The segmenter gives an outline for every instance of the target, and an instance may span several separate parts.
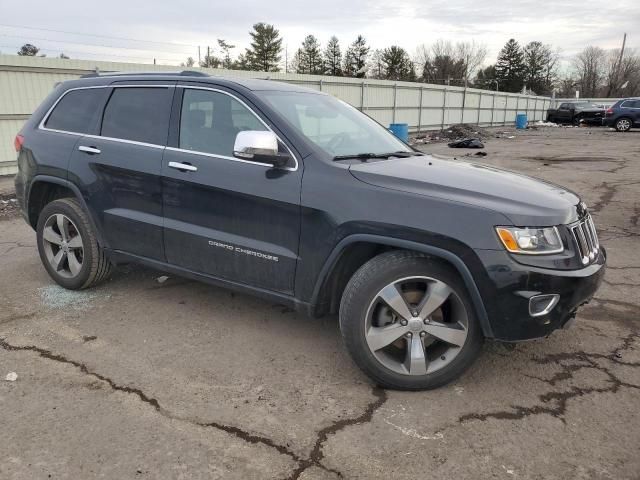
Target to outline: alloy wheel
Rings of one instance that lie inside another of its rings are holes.
[[[631,125],[631,124],[630,120],[626,119],[620,119],[617,123],[617,128],[621,131],[626,131],[630,129]]]
[[[50,216],[46,221],[42,233],[43,245],[46,258],[50,265],[57,274],[66,278],[75,278],[81,271],[84,258],[84,246],[82,238],[78,229],[71,219],[63,214],[58,213]]]
[[[379,291],[370,304],[367,312],[365,324],[365,338],[370,351],[381,364],[394,372],[406,375],[427,375],[442,369],[452,362],[460,352],[468,336],[469,319],[464,304],[452,288],[441,280],[422,276],[399,279],[389,284]]]

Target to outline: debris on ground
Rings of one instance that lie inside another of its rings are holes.
[[[93,291],[89,291],[85,290],[79,291],[68,290],[60,286],[52,284],[38,289],[42,303],[46,308],[54,309],[71,308],[75,310],[84,310],[89,308],[93,300],[100,297],[109,298],[111,295],[100,295],[97,290]]]
[[[167,281],[169,277],[165,275],[164,275],[156,278],[156,281],[161,284]]]
[[[0,194],[0,218],[8,218],[13,217],[18,215],[18,203],[16,198],[14,194],[4,195]]]
[[[18,376],[16,372],[11,372],[6,375],[5,380],[8,381],[13,382],[17,380]]]
[[[494,134],[495,138],[505,138],[510,139],[515,138],[512,131],[504,131]]]
[[[464,124],[455,124],[441,130],[425,133],[419,133],[412,136],[409,142],[411,144],[421,144],[445,141],[457,140],[472,137],[476,137],[481,139],[486,139],[492,136],[492,132],[476,125]]]
[[[532,126],[535,130],[536,127],[556,127],[556,128],[560,126],[559,124],[552,122],[541,121],[543,120],[533,123],[535,124],[530,125],[530,129]]]
[[[466,139],[459,140],[452,142],[448,143],[449,148],[484,148],[484,144],[477,138],[464,138]]]

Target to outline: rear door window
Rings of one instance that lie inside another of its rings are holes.
[[[165,146],[167,140],[171,101],[170,89],[165,87],[119,87],[114,89],[104,112],[101,132],[102,136]]]
[[[101,88],[90,88],[86,89],[72,90],[65,94],[56,105],[44,124],[45,128],[69,132],[84,134],[89,133],[96,123],[100,111],[101,110],[109,89]]]

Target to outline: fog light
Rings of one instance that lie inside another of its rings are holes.
[[[529,314],[533,317],[543,316],[547,314],[555,307],[561,297],[557,294],[546,294],[544,295],[540,295],[532,296],[529,300]]]

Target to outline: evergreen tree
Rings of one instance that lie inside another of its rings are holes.
[[[32,44],[27,43],[23,45],[17,53],[17,55],[22,56],[36,56],[39,51],[39,48]]]
[[[385,78],[390,80],[415,81],[416,78],[414,66],[407,52],[402,47],[396,46],[392,46],[383,50],[381,59],[384,66],[384,74]]]
[[[231,68],[235,70],[250,70],[250,57],[247,57],[248,54],[249,56],[249,52],[245,52],[245,54],[239,54],[236,60],[232,62],[232,66]]]
[[[218,39],[217,41],[219,46],[222,51],[223,55],[222,62],[222,67],[226,69],[231,69],[233,64],[230,51],[236,47],[223,39]]]
[[[554,54],[550,46],[542,44],[541,42],[535,41],[529,43],[524,49],[524,81],[528,89],[533,91],[538,94],[547,94],[551,92],[555,78],[555,68],[557,61],[557,55]]]
[[[207,52],[204,57],[202,61],[200,62],[199,66],[205,68],[219,68],[222,62],[218,57],[214,55],[212,51],[207,46]]]
[[[267,24],[261,22],[254,25],[250,35],[252,39],[250,48],[247,48],[243,59],[250,70],[270,72],[271,71],[279,71],[279,63],[281,59],[282,44],[282,40],[277,29],[273,25]]]
[[[368,73],[371,78],[378,79],[385,79],[385,66],[383,60],[383,50],[377,49],[371,54],[369,61]]]
[[[496,72],[495,65],[491,65],[487,67],[478,71],[477,75],[473,83],[474,88],[477,88],[487,90],[498,90],[500,84],[496,85]]]
[[[499,82],[501,90],[509,92],[517,92],[521,91],[524,84],[525,69],[524,60],[524,54],[521,47],[515,39],[510,39],[501,50],[496,65],[496,77]]]
[[[345,76],[364,78],[366,71],[367,56],[369,52],[369,48],[366,44],[366,40],[361,34],[356,39],[347,50],[344,61],[344,72]]]
[[[297,50],[294,60],[297,64],[296,73],[322,74],[324,69],[323,60],[320,48],[320,44],[314,35],[308,35],[304,40],[302,44],[302,48]]]
[[[298,48],[294,54],[291,61],[290,60],[288,68],[290,72],[291,71],[298,73],[309,73],[305,70],[306,68],[306,64],[304,52],[302,48]]]
[[[189,56],[186,61],[186,62],[181,63],[181,66],[184,67],[192,67],[195,65],[195,61],[193,57]]]
[[[329,41],[324,52],[324,70],[326,74],[334,76],[342,76],[342,55],[339,44],[339,40],[336,36],[332,36]]]

